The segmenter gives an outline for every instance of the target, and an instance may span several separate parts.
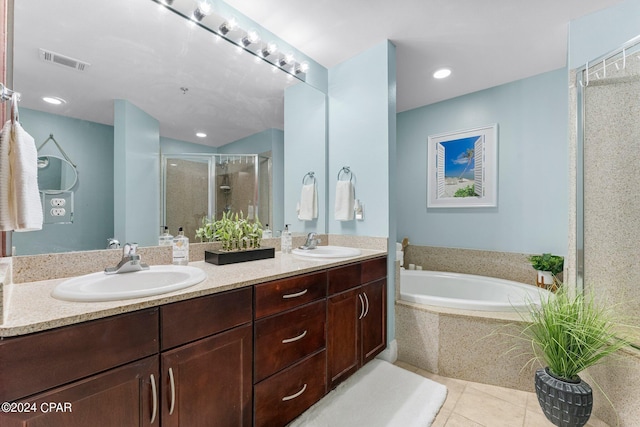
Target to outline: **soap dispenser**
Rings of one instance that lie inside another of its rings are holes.
[[[173,243],[173,236],[169,233],[169,229],[168,226],[164,226],[163,232],[162,233],[159,237],[159,245],[162,246],[171,246]]]
[[[265,228],[262,233],[262,238],[269,238],[273,237],[273,235],[272,231],[269,227],[269,224],[266,224]]]
[[[178,235],[173,239],[173,264],[180,265],[188,265],[189,259],[189,240],[184,234],[183,228],[180,226]]]
[[[281,249],[282,253],[286,253],[287,254],[291,253],[292,249],[292,235],[290,231],[289,230],[289,224],[286,224],[281,236]]]

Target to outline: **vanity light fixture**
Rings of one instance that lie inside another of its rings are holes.
[[[226,21],[225,21],[219,26],[219,30],[222,35],[225,35],[234,30],[238,25],[237,21],[233,18],[230,19]]]
[[[449,77],[451,74],[451,69],[447,68],[442,68],[437,70],[433,73],[433,77],[436,79],[443,79]]]
[[[210,14],[214,8],[213,0],[199,0],[196,2],[197,6],[193,13],[193,19],[199,22],[206,16]]]
[[[196,136],[200,138],[204,138],[208,135],[207,134],[203,132],[200,132],[196,133]]]
[[[42,96],[42,100],[50,104],[55,105],[61,105],[66,103],[66,101],[64,99],[57,97],[44,96],[43,98]]]
[[[248,30],[246,35],[241,39],[241,43],[245,48],[254,43],[255,43],[260,40],[260,38],[256,30],[255,29],[252,29]]]

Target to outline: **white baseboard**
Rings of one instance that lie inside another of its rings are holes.
[[[394,340],[390,342],[386,349],[381,352],[376,358],[386,361],[390,363],[395,363],[397,359],[398,353],[398,349],[397,342],[394,338]]]

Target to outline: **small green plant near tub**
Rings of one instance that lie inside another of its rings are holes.
[[[544,253],[541,255],[533,255],[528,258],[531,263],[532,267],[536,270],[541,271],[546,271],[550,272],[554,275],[558,275],[559,273],[563,271],[564,265],[564,259],[562,256],[554,255],[550,253]]]
[[[222,250],[227,251],[260,248],[262,235],[262,226],[260,222],[257,218],[254,222],[245,219],[242,212],[233,214],[225,212],[220,220],[215,220],[204,217],[202,221],[202,227],[196,230],[196,237],[205,242],[221,241],[222,245]]]
[[[596,305],[592,296],[584,296],[581,292],[573,295],[563,286],[554,294],[542,296],[540,305],[530,303],[528,313],[522,316],[527,322],[517,337],[523,349],[532,356],[529,363],[539,362],[546,368],[538,369],[535,374],[535,384],[537,397],[545,415],[554,425],[562,427],[580,427],[586,424],[591,414],[593,400],[591,387],[578,376],[580,372],[599,363],[620,350],[631,346],[631,340],[620,336],[622,324],[618,322],[613,308]],[[530,315],[530,321],[525,315]],[[569,393],[573,397],[566,397]]]
[[[533,255],[528,258],[532,266],[537,272],[536,285],[552,291],[556,290],[558,286],[558,281],[557,276],[563,271],[564,265],[564,259],[562,256],[554,255],[550,253],[544,253],[541,255]]]

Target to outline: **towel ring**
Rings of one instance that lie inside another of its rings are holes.
[[[352,181],[353,175],[353,174],[351,171],[349,166],[344,166],[338,173],[338,174],[337,178],[339,182],[341,179],[341,175],[344,174],[348,174],[349,176],[349,181]]]
[[[317,183],[316,182],[315,173],[312,171],[304,175],[302,182],[303,185],[306,185],[306,181],[308,177],[309,178],[311,179],[313,184]]]

